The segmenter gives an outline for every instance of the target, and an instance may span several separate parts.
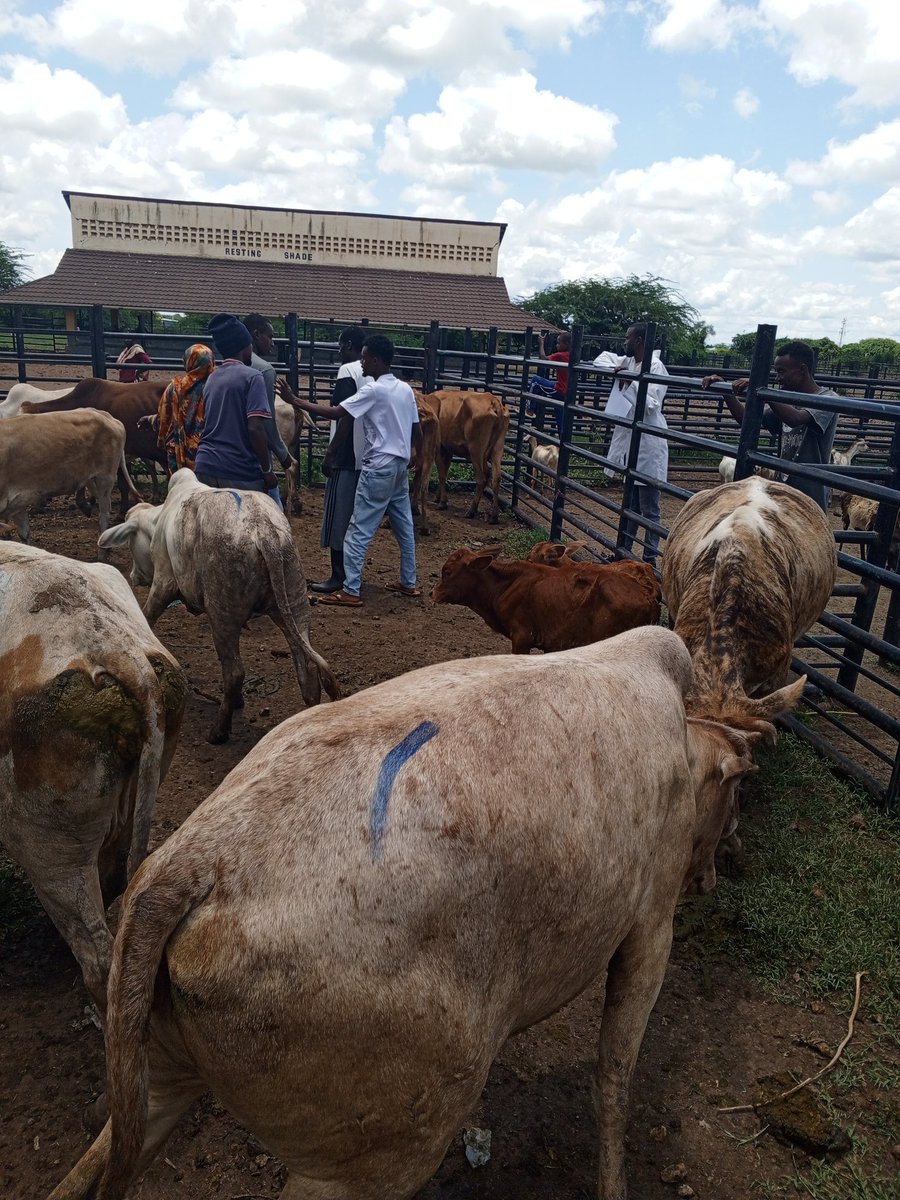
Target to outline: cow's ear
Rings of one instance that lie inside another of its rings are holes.
[[[137,526],[135,522],[127,520],[123,523],[109,528],[101,534],[98,540],[98,547],[102,549],[124,545],[128,543]]]
[[[469,565],[474,568],[480,570],[486,569],[501,552],[502,546],[492,546],[484,549],[477,553],[470,561]]]
[[[583,541],[573,541],[568,543],[562,548],[567,556],[571,556],[587,547],[587,542]]]
[[[548,565],[556,564],[564,557],[567,551],[567,547],[560,544],[546,544],[542,553],[542,560]]]

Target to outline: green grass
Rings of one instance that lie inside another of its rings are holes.
[[[504,553],[508,558],[525,559],[533,547],[540,542],[549,540],[549,531],[542,528],[533,528],[517,525],[508,530],[501,539],[504,549]]]
[[[782,734],[776,749],[759,754],[760,770],[748,780],[739,830],[749,865],[743,878],[721,878],[712,896],[685,901],[677,914],[676,933],[682,958],[695,966],[714,988],[717,966],[724,958],[741,960],[765,989],[783,1003],[800,1006],[822,998],[846,1014],[853,1003],[855,971],[864,971],[860,1016],[855,1035],[836,1068],[814,1087],[834,1120],[849,1132],[853,1149],[834,1165],[809,1159],[785,1180],[759,1182],[755,1194],[765,1200],[808,1197],[812,1200],[899,1200],[897,1180],[888,1178],[875,1158],[900,1140],[900,910],[896,897],[900,874],[900,823],[879,813],[864,792],[837,778],[812,750],[790,735]]]
[[[798,1172],[787,1179],[773,1183],[768,1181],[757,1185],[757,1195],[763,1200],[785,1200],[806,1197],[810,1200],[898,1200],[898,1187],[896,1178],[892,1180],[879,1173],[875,1178],[865,1173],[861,1163],[832,1164],[812,1161],[808,1172]]]
[[[740,832],[751,868],[745,879],[722,879],[714,895],[685,905],[682,917],[690,932],[708,930],[716,947],[743,960],[767,988],[785,1000],[803,996],[831,998],[842,1010],[850,1009],[855,971],[867,971],[862,994],[865,1012],[880,1017],[887,1027],[900,1031],[900,907],[897,902],[897,882],[900,877],[900,825],[878,812],[859,789],[836,778],[818,756],[790,735],[782,734],[777,748],[760,756],[761,771],[749,778]]]

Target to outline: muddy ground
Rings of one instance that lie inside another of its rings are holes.
[[[678,1194],[659,1177],[667,1167],[682,1161],[688,1186],[703,1200],[749,1200],[759,1180],[781,1178],[806,1158],[765,1136],[746,1142],[759,1126],[754,1115],[721,1116],[717,1107],[747,1099],[756,1078],[775,1070],[794,1070],[801,1079],[823,1065],[809,1042],[838,1043],[846,1022],[826,1004],[794,1009],[769,1000],[743,970],[724,958],[700,975],[686,946],[676,945],[660,1000],[651,1018],[637,1073],[628,1143],[628,1167],[634,1198],[658,1200]],[[87,996],[73,959],[41,912],[27,917],[0,951],[0,1195],[13,1200],[44,1198],[90,1142],[82,1121],[104,1085],[102,1038],[86,1011]],[[469,1168],[458,1136],[436,1176],[419,1194],[419,1200],[447,1198],[584,1200],[594,1195],[596,1164],[590,1091],[602,990],[594,986],[562,1012],[511,1040],[500,1054],[471,1124],[493,1130],[492,1158],[482,1170]],[[158,799],[152,844],[162,842],[264,734],[301,706],[282,636],[266,619],[255,619],[243,637],[248,699],[229,744],[213,748],[204,739],[221,681],[205,618],[194,618],[177,606],[164,613],[156,632],[186,668],[192,690],[179,750]],[[425,664],[465,656],[506,652],[507,643],[467,610],[396,598],[383,585],[397,578],[397,552],[389,532],[380,532],[364,577],[364,610],[313,609],[312,638],[350,693]],[[209,1098],[184,1120],[135,1193],[144,1200],[261,1200],[277,1195],[285,1177],[276,1161]],[[451,549],[493,542],[497,532],[482,521],[463,520],[464,498],[455,494],[431,537],[419,541],[420,582],[429,589]],[[33,540],[45,549],[87,560],[95,557],[96,527],[66,501],[56,501],[34,519]],[[322,492],[306,492],[304,515],[291,522],[309,577],[323,577],[327,555],[317,547]],[[127,570],[128,556],[120,553],[115,563]]]

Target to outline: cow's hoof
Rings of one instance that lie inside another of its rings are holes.
[[[421,526],[423,527],[419,527],[418,532],[421,536],[426,537],[430,535],[430,528],[426,526]]]
[[[214,745],[222,744],[228,741],[230,736],[229,731],[213,727],[207,736],[207,742]]]
[[[492,514],[489,518],[489,523],[493,525],[499,524],[499,514]]]

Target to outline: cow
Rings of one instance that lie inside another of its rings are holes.
[[[419,518],[417,525],[419,533],[427,536],[430,532],[427,511],[428,494],[432,468],[438,452],[440,437],[440,423],[436,412],[429,402],[431,397],[427,397],[414,388],[422,439],[422,447],[413,477],[411,489],[411,506],[413,515]]]
[[[23,382],[14,384],[9,390],[6,396],[0,403],[0,420],[19,415],[23,402],[29,402],[35,405],[41,405],[66,396],[72,391],[75,385],[70,385],[61,389],[46,390],[31,384]],[[36,408],[30,411],[38,411]]]
[[[536,473],[532,470],[529,477],[529,485],[536,488],[542,496],[548,491],[552,491],[554,484],[554,477],[558,471],[559,453],[559,447],[548,444],[539,444],[534,434],[529,436],[530,456],[539,466],[541,473],[541,481],[536,480]]]
[[[589,565],[573,558],[575,553],[587,547],[587,543],[583,541],[575,541],[564,544],[556,543],[549,541],[541,541],[533,546],[526,557],[526,561],[541,563],[545,565],[569,568]]]
[[[51,496],[66,495],[89,486],[98,501],[100,531],[106,530],[109,523],[112,487],[120,475],[130,495],[140,500],[128,474],[124,459],[125,431],[120,421],[102,411],[79,409],[71,412],[23,414],[0,422],[0,517],[7,513],[24,541],[30,541],[29,507]]]
[[[436,459],[439,479],[438,508],[447,508],[446,481],[448,469],[454,456],[471,459],[475,478],[475,491],[466,516],[471,518],[477,515],[488,477],[489,462],[492,494],[489,522],[496,525],[499,519],[499,495],[503,449],[509,424],[509,414],[501,398],[488,392],[473,392],[449,390],[440,390],[427,394],[427,405],[436,413],[440,423],[440,442]]]
[[[288,1169],[285,1200],[408,1200],[426,1183],[481,1094],[492,1062],[507,1038],[558,1010],[598,979],[605,979],[596,1080],[600,1200],[625,1197],[624,1139],[631,1075],[670,954],[674,908],[681,891],[707,891],[715,884],[714,846],[735,819],[735,786],[752,764],[753,740],[712,722],[686,721],[683,700],[692,676],[681,639],[663,628],[645,628],[597,645],[540,657],[492,656],[429,666],[287,721],[266,736],[145,864],[125,897],[110,982],[107,1039],[109,1123],[49,1200],[121,1200],[193,1102],[208,1090]]]
[[[772,720],[773,714],[791,709],[801,699],[805,677],[789,686],[782,686],[790,668],[793,644],[817,620],[827,604],[836,578],[836,548],[828,520],[815,502],[788,485],[755,476],[695,494],[672,522],[663,558],[662,581],[672,627],[684,639],[693,660],[695,681],[687,702],[690,715],[726,722],[731,727],[752,731]]]
[[[0,838],[11,858],[25,870],[43,906],[79,962],[86,986],[102,1011],[113,940],[104,913],[146,855],[155,797],[175,751],[188,685],[177,662],[152,634],[125,580],[112,566],[85,564],[29,546],[0,541],[0,594],[3,598],[0,635]]]
[[[454,551],[443,564],[440,579],[431,592],[434,602],[466,605],[479,615],[492,629],[510,639],[513,654],[527,654],[532,650],[557,651],[595,642],[644,624],[656,624],[660,615],[660,587],[651,565],[626,560],[605,564],[577,564],[565,570],[535,562],[519,561],[497,561],[499,546],[477,551],[462,549]]]
[[[240,655],[240,629],[255,614],[267,613],[283,632],[291,652],[304,703],[310,706],[320,703],[322,685],[333,700],[340,697],[340,688],[326,661],[309,644],[310,611],[305,580],[287,517],[264,493],[206,487],[188,467],[173,473],[163,506],[141,503],[130,509],[125,522],[106,531],[99,543],[105,549],[128,544],[133,558],[132,583],[150,588],[143,612],[152,628],[167,605],[180,598],[192,614],[206,612],[223,675],[223,699],[207,738],[213,745],[229,739],[234,709],[241,707],[244,670]]]
[[[107,412],[121,422],[126,431],[125,454],[128,458],[140,457],[147,465],[151,473],[154,495],[159,491],[156,464],[167,465],[166,451],[158,445],[157,434],[154,430],[138,426],[141,416],[156,415],[166,382],[150,382],[122,383],[91,377],[82,380],[65,395],[52,401],[42,401],[38,408],[31,402],[22,403],[22,412],[69,412],[78,408],[89,408]],[[128,493],[124,479],[120,479],[120,516],[124,515],[128,502]],[[79,507],[85,508],[84,497],[80,496]]]
[[[315,428],[314,424],[307,414],[276,397],[275,402],[275,418],[279,434],[292,455],[296,454],[298,437],[303,428],[310,427]],[[301,515],[303,510],[299,492],[299,474],[296,462],[285,472],[285,484],[284,501],[285,511],[289,511],[294,515]]]

